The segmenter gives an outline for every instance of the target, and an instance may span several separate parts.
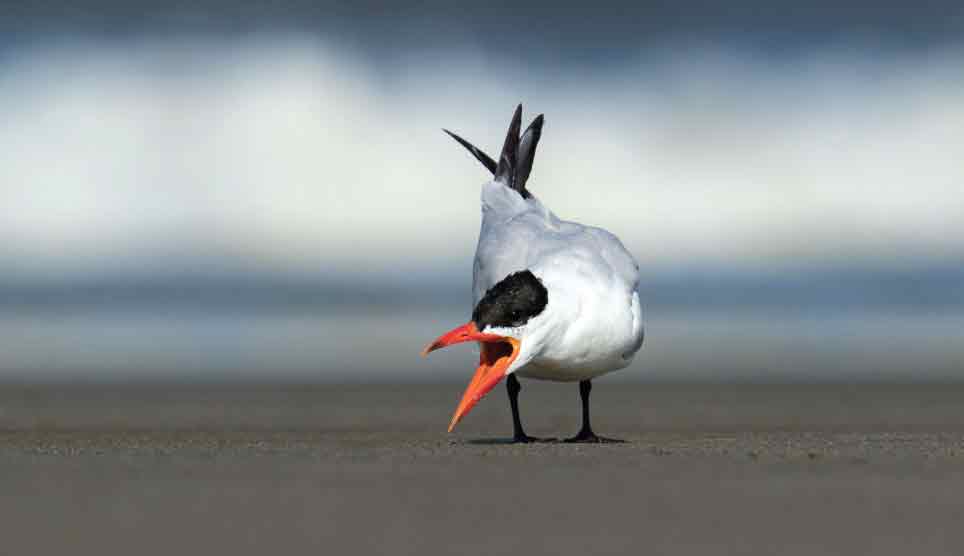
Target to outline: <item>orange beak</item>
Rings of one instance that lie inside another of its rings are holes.
[[[455,426],[483,396],[487,394],[500,380],[506,376],[506,371],[519,353],[520,342],[514,338],[482,333],[478,330],[474,322],[471,321],[442,335],[423,350],[423,356],[435,350],[459,343],[477,341],[480,346],[480,361],[476,371],[464,393],[448,427],[450,433]]]

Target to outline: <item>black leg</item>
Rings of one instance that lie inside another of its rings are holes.
[[[542,439],[528,436],[524,432],[519,415],[518,404],[518,395],[521,390],[521,385],[514,374],[510,374],[507,379],[506,385],[512,412],[513,424],[513,442],[526,443],[544,441],[550,441],[554,439]]]
[[[614,443],[623,442],[622,440],[600,437],[595,434],[592,430],[590,422],[589,405],[589,398],[592,387],[591,380],[584,380],[579,383],[579,387],[582,406],[582,426],[579,432],[576,436],[566,439],[565,442],[576,443]]]

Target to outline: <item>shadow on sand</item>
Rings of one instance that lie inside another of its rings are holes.
[[[598,437],[591,441],[578,441],[574,442],[570,440],[555,438],[532,438],[530,442],[519,442],[511,438],[489,438],[471,439],[460,441],[454,441],[453,444],[484,445],[492,445],[535,444],[627,444],[628,440],[603,437]]]
[[[504,438],[487,438],[471,439],[458,442],[456,443],[475,445],[501,445],[526,444],[523,442],[518,442],[509,436]],[[561,440],[556,438],[541,438],[537,439],[533,439],[532,443],[561,443]]]

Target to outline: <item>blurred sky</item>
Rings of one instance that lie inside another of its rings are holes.
[[[547,122],[529,188],[562,217],[604,226],[620,236],[642,265],[650,337],[632,376],[875,376],[958,373],[964,300],[964,5],[957,2],[617,2],[570,8],[547,2],[461,5],[430,1],[408,6],[377,2],[179,2],[102,0],[71,4],[14,2],[0,9],[0,192],[0,328],[6,330],[0,376],[181,374],[295,372],[308,377],[430,375],[469,356],[424,363],[410,358],[426,339],[466,318],[483,168],[439,130],[446,126],[496,155],[513,106],[522,101],[527,119],[544,112]],[[363,337],[378,330],[382,350]],[[386,354],[409,349],[401,361]]]

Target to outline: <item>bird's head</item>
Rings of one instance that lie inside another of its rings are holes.
[[[540,280],[528,270],[512,273],[488,290],[475,307],[470,321],[440,336],[423,350],[423,355],[454,344],[473,341],[478,342],[480,349],[480,360],[476,371],[464,393],[449,425],[449,432],[470,411],[472,407],[502,379],[528,363],[535,354],[539,327],[548,301],[548,292]]]

